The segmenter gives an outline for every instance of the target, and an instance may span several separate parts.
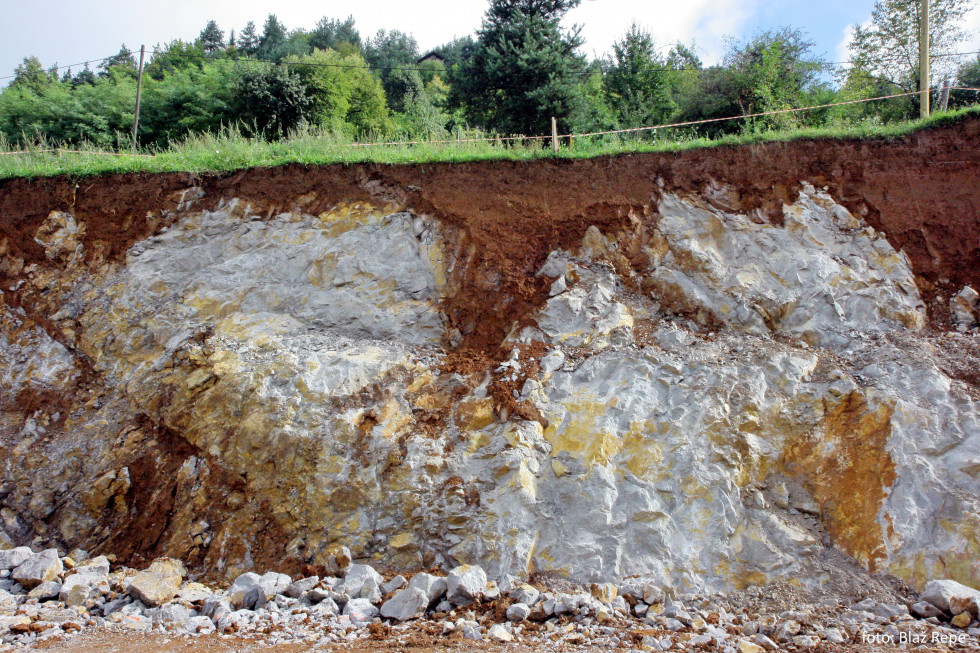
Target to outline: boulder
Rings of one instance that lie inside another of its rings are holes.
[[[356,598],[347,602],[343,610],[343,615],[349,616],[352,622],[366,622],[371,620],[379,614],[378,608],[373,605],[369,599],[365,598]]]
[[[348,567],[342,589],[352,598],[362,598],[369,599],[372,603],[379,601],[382,595],[380,587],[383,582],[383,577],[369,565],[359,564],[353,564]]]
[[[980,591],[969,587],[950,579],[928,581],[920,597],[920,601],[925,601],[948,613],[953,611],[951,607],[951,600],[955,601],[958,606],[962,606],[972,598],[980,598]]]
[[[28,593],[28,597],[40,601],[44,601],[58,599],[62,584],[56,581],[47,581],[37,586]]]
[[[417,574],[412,577],[408,584],[409,589],[413,588],[422,590],[428,598],[429,605],[433,604],[441,598],[445,593],[447,589],[447,582],[445,578],[422,572]]]
[[[508,607],[506,612],[506,616],[509,621],[517,621],[517,622],[526,620],[530,614],[531,610],[527,604],[521,603],[515,603]]]
[[[398,575],[389,581],[383,584],[380,589],[381,589],[382,594],[386,595],[404,587],[407,581],[404,576]]]
[[[921,601],[912,605],[910,609],[912,614],[919,618],[926,619],[933,617],[939,617],[943,615],[943,611],[927,601]]]
[[[63,566],[57,550],[52,548],[32,555],[11,572],[11,577],[25,587],[32,588],[44,582],[56,580],[63,571]]]
[[[380,607],[380,616],[401,621],[406,621],[423,616],[429,604],[428,596],[422,589],[409,587],[398,591]]]
[[[192,582],[190,583],[185,583],[180,589],[177,596],[182,600],[191,603],[198,603],[206,600],[214,594],[208,587],[200,583]]]
[[[463,606],[478,600],[483,594],[487,585],[487,575],[481,567],[474,565],[461,565],[452,570],[447,578],[447,600],[457,606]]]
[[[135,575],[130,583],[128,590],[129,594],[149,606],[159,606],[171,600],[176,596],[186,572],[184,565],[179,561],[168,558],[163,558],[154,561],[147,570],[142,571]]]
[[[291,583],[285,590],[285,595],[291,598],[299,598],[303,596],[303,594],[317,587],[320,581],[319,577],[315,576],[304,578]]]
[[[19,566],[29,559],[33,553],[31,549],[27,547],[18,547],[7,550],[0,550],[0,571],[13,569]]]

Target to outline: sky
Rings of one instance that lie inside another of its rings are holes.
[[[38,56],[46,68],[56,63],[65,66],[114,54],[124,42],[132,51],[177,39],[194,40],[209,19],[215,19],[223,30],[241,30],[250,19],[260,28],[271,11],[288,27],[311,29],[320,17],[345,18],[352,14],[363,37],[382,29],[396,29],[413,34],[424,52],[456,37],[476,33],[488,0],[359,0],[355,2],[292,0],[173,0],[134,3],[130,0],[0,0],[4,36],[0,41],[0,87],[26,55]],[[875,0],[585,0],[566,17],[565,25],[581,24],[585,54],[602,57],[634,21],[652,32],[660,45],[695,42],[702,60],[709,64],[721,59],[728,35],[742,40],[770,28],[788,25],[803,29],[816,44],[816,53],[831,61],[847,60],[846,41],[852,25],[869,20]],[[975,7],[968,17],[968,29],[972,34],[968,50],[980,50],[980,0],[971,0]]]

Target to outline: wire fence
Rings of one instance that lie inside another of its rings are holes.
[[[868,103],[896,98],[916,96],[936,89],[909,92],[795,108],[790,108],[732,116],[605,131],[534,136],[496,136],[434,140],[386,141],[336,144],[340,147],[360,148],[429,145],[445,145],[475,143],[501,143],[517,141],[541,141],[555,139],[571,139],[645,132],[764,117],[797,113],[835,107]],[[61,148],[46,148],[33,150],[15,151],[0,151],[0,155],[31,155],[40,153],[71,154],[106,156],[153,158],[157,155],[93,150],[77,150]],[[980,92],[980,88],[962,87],[949,87],[947,91],[967,91]]]

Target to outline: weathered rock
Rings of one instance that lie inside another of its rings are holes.
[[[350,617],[352,622],[366,622],[371,620],[379,614],[378,608],[373,605],[369,599],[365,598],[356,598],[348,601],[343,610],[343,614]]]
[[[178,592],[177,597],[182,600],[191,603],[197,603],[204,602],[214,594],[207,586],[200,583],[190,582],[181,586]]]
[[[286,596],[293,598],[300,598],[305,593],[318,586],[320,579],[316,576],[312,576],[301,579],[291,583],[284,592]]]
[[[187,570],[180,561],[165,558],[155,560],[147,570],[137,573],[129,584],[128,593],[135,598],[150,606],[159,606],[171,600],[176,596]]]
[[[44,582],[56,580],[63,571],[63,567],[57,549],[48,549],[41,552],[33,554],[12,571],[11,577],[25,587],[32,588]]]
[[[28,547],[18,547],[6,550],[0,550],[0,571],[13,569],[19,566],[28,560],[34,552]]]
[[[531,613],[531,609],[527,604],[518,602],[511,605],[507,608],[506,615],[507,619],[511,621],[523,621],[527,619]]]
[[[427,595],[422,589],[409,587],[398,591],[380,607],[380,616],[401,621],[406,621],[423,616],[429,604],[429,599]]]
[[[59,598],[59,594],[62,586],[60,582],[56,581],[48,581],[40,584],[31,590],[28,594],[29,598],[33,598],[41,601],[45,601]]]
[[[968,612],[962,612],[953,617],[951,624],[956,627],[964,629],[967,628],[972,621],[972,615]]]
[[[943,611],[929,602],[921,601],[914,604],[910,607],[910,610],[913,615],[923,619],[926,619],[932,617],[939,617],[943,615]]]
[[[404,576],[398,575],[381,585],[381,590],[382,594],[389,594],[394,591],[403,587],[407,582]]]
[[[950,301],[950,307],[954,325],[964,329],[969,329],[977,326],[980,321],[980,294],[970,286],[966,286],[956,295]]]
[[[87,222],[59,214],[38,221],[38,267],[18,278],[19,295],[47,325],[8,303],[0,305],[0,395],[78,397],[73,379],[96,377],[103,396],[54,415],[0,421],[13,463],[2,470],[4,487],[25,488],[4,498],[22,519],[43,520],[72,546],[99,542],[106,517],[130,526],[136,482],[177,498],[158,549],[183,556],[193,542],[206,569],[243,569],[302,543],[310,562],[338,575],[351,559],[326,533],[382,565],[405,568],[472,560],[496,578],[533,569],[588,583],[634,576],[666,588],[721,589],[795,577],[814,589],[827,577],[815,562],[824,538],[866,566],[919,584],[946,564],[962,582],[978,582],[967,555],[976,548],[978,406],[935,334],[921,331],[926,314],[908,258],[825,192],[805,185],[783,196],[782,216],[715,206],[697,195],[658,191],[652,205],[617,223],[597,219],[579,243],[563,228],[551,251],[529,252],[521,264],[485,268],[478,241],[460,240],[459,226],[376,206],[343,206],[322,215],[303,213],[307,199],[281,198],[289,213],[237,203],[183,205],[148,220],[170,226],[126,251],[80,235]],[[490,314],[501,321],[492,366],[463,381],[435,355],[444,337],[471,338]],[[505,299],[494,293],[536,287],[537,280],[500,278],[547,256],[546,275],[562,280],[552,297]],[[789,509],[770,512],[753,499],[752,490],[771,482],[789,487]],[[812,519],[792,514],[798,490],[812,494]],[[227,520],[205,524],[199,508],[215,499]],[[189,447],[173,447],[156,437],[160,426]],[[463,279],[479,279],[481,297],[466,297]],[[151,458],[150,478],[131,477]],[[505,324],[511,309],[527,329]],[[244,479],[245,488],[222,485],[225,478]],[[482,300],[493,311],[471,313]]]
[[[195,614],[191,610],[181,605],[174,603],[155,608],[148,611],[146,616],[149,617],[154,624],[182,624],[188,621]]]
[[[478,600],[483,594],[487,585],[487,575],[481,567],[473,565],[461,565],[450,572],[447,578],[447,600],[457,606],[463,606]]]
[[[421,589],[426,595],[428,600],[428,604],[432,605],[436,602],[446,593],[447,587],[447,582],[445,578],[423,572],[414,575],[410,580],[408,584],[408,589]]]
[[[951,612],[951,601],[956,600],[958,606],[964,606],[966,602],[973,598],[980,598],[980,591],[972,588],[950,579],[928,581],[919,600],[927,602],[946,612]]]
[[[500,643],[506,643],[513,642],[514,638],[502,624],[495,624],[489,628],[487,633],[489,640]]]
[[[344,578],[343,591],[353,598],[365,598],[376,603],[382,596],[380,587],[383,582],[383,577],[369,565],[359,564],[352,564],[348,568]]]

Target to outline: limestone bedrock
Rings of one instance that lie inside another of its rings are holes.
[[[663,195],[652,212],[618,234],[591,228],[576,246],[551,252],[536,274],[554,279],[546,296],[501,344],[503,356],[482,372],[459,374],[444,363],[455,340],[443,305],[476,264],[463,239],[437,220],[395,206],[341,205],[326,214],[266,214],[240,200],[223,201],[209,212],[183,201],[173,226],[132,247],[123,263],[92,267],[77,235],[86,228],[67,213],[53,213],[37,236],[51,264],[23,272],[28,288],[45,289],[46,320],[7,303],[0,304],[0,445],[5,533],[17,544],[33,541],[178,558],[192,571],[232,577],[284,561],[327,565],[342,545],[358,561],[405,570],[479,564],[493,581],[549,570],[586,583],[636,576],[678,591],[731,588],[787,578],[817,585],[863,568],[893,573],[919,586],[937,576],[980,587],[980,412],[968,385],[948,374],[906,256],[826,194],[806,185],[795,203],[784,207],[782,223],[718,210],[696,196]],[[503,410],[500,388],[521,406],[522,411]]]

